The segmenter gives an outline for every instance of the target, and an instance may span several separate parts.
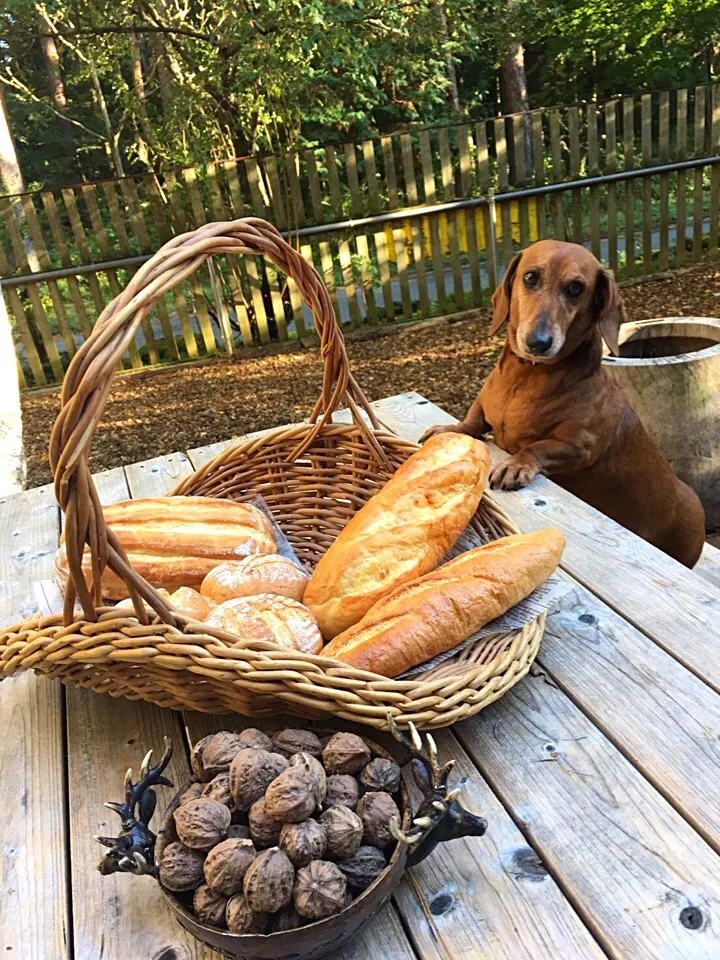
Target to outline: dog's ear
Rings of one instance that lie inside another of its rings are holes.
[[[626,314],[624,304],[612,272],[608,270],[601,269],[598,273],[593,294],[593,313],[602,337],[614,357],[619,355],[619,332],[621,324],[626,321]]]
[[[489,332],[490,336],[496,334],[509,317],[512,287],[518,267],[522,257],[522,253],[515,256],[509,265],[502,281],[496,289],[492,297],[493,317]]]

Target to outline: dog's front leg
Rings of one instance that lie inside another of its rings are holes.
[[[420,442],[423,443],[431,437],[438,434],[448,432],[463,433],[479,439],[490,431],[491,427],[485,419],[481,397],[479,393],[463,420],[455,424],[434,426],[428,429],[421,438]]]
[[[550,477],[554,473],[562,473],[573,472],[589,465],[591,461],[588,449],[582,444],[577,445],[553,439],[549,439],[531,443],[495,467],[490,475],[490,485],[492,489],[514,490],[527,486],[539,473]]]

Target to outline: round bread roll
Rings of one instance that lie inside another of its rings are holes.
[[[323,647],[323,640],[317,623],[311,612],[300,603],[290,598],[268,594],[260,594],[255,596],[233,599],[217,605],[206,621],[207,625],[232,633],[245,640],[261,640],[271,642],[283,647],[317,655]]]
[[[181,587],[170,595],[168,599],[171,605],[180,613],[201,621],[205,620],[210,613],[211,608],[205,599],[198,591],[188,587]]]
[[[301,600],[309,578],[295,563],[278,554],[247,556],[241,560],[223,562],[209,572],[203,581],[200,590],[205,598],[220,603],[233,599],[261,594],[270,594],[288,597],[297,601]]]
[[[114,605],[118,607],[125,606],[129,606],[133,610],[133,604],[131,599],[127,594]],[[171,597],[169,592],[163,588],[157,588],[156,591],[164,601],[165,601],[169,604],[171,601]],[[148,612],[153,613],[152,609],[147,602],[143,601],[145,607]]]

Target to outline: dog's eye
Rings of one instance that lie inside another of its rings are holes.
[[[569,284],[567,288],[567,292],[569,296],[575,298],[581,295],[584,290],[584,285],[580,282],[576,281]]]
[[[535,271],[532,270],[525,273],[523,279],[525,284],[528,288],[532,288],[536,287],[539,281],[539,274]]]

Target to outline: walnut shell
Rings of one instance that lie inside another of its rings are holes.
[[[273,748],[279,753],[289,758],[296,753],[305,753],[319,759],[323,751],[320,740],[312,731],[303,729],[286,729],[276,734],[273,739]]]
[[[352,776],[344,774],[333,774],[327,778],[327,792],[324,804],[325,808],[329,808],[335,806],[344,806],[354,811],[357,805],[359,797],[359,789],[357,780]]]
[[[326,852],[326,857],[334,859],[346,859],[354,856],[361,844],[364,830],[363,823],[358,815],[345,806],[334,806],[325,811],[320,818],[320,822],[325,828],[327,837]]]
[[[370,750],[360,736],[350,733],[337,733],[330,738],[324,749],[322,756],[324,767],[328,773],[349,774],[358,774],[371,759]]]
[[[257,855],[257,850],[251,840],[241,839],[226,839],[214,847],[207,855],[204,866],[204,874],[206,882],[211,889],[228,897],[232,896],[242,890],[244,877],[250,865]]]
[[[246,728],[238,732],[238,734],[243,743],[243,747],[255,747],[270,752],[276,752],[271,738],[268,734],[261,730],[256,728]]]
[[[278,847],[274,847],[259,854],[246,873],[244,881],[244,893],[249,907],[257,912],[275,913],[289,904],[292,898],[295,878],[295,872],[289,859]]]
[[[399,808],[390,795],[384,792],[368,792],[360,800],[356,811],[362,821],[364,830],[362,842],[382,849],[393,839],[389,825],[392,817],[397,817],[401,821]]]
[[[232,812],[235,806],[235,802],[230,789],[229,780],[229,772],[219,774],[205,786],[202,792],[202,796],[214,799],[224,804]]]
[[[303,867],[312,861],[322,859],[325,852],[327,840],[325,827],[316,821],[311,819],[297,823],[288,823],[283,826],[280,833],[279,846],[286,854],[295,868]]]
[[[359,778],[360,782],[368,791],[377,792],[382,791],[393,795],[399,790],[401,778],[401,769],[394,761],[382,758],[375,758],[363,768]]]
[[[366,845],[361,845],[355,855],[351,858],[338,862],[338,867],[346,877],[350,888],[358,892],[364,891],[386,867],[386,859],[382,851],[374,846]]]
[[[344,875],[335,864],[327,861],[316,860],[299,870],[296,878],[293,896],[295,908],[300,916],[313,921],[323,919],[339,912],[346,906],[347,881]]]
[[[227,832],[228,839],[251,839],[249,826],[244,824],[232,824],[232,822]]]
[[[203,868],[205,855],[199,851],[191,849],[181,842],[174,842],[169,844],[164,849],[159,864],[159,878],[161,883],[165,888],[174,892],[180,892],[194,890],[203,880]]]
[[[251,910],[244,895],[240,894],[231,898],[227,903],[225,919],[230,932],[238,934],[247,934],[251,933],[262,934],[266,932],[269,918],[266,914]]]
[[[230,767],[230,787],[237,806],[241,810],[249,810],[253,803],[263,796],[271,782],[288,767],[288,762],[281,754],[271,753],[260,748],[243,748],[237,753]]]
[[[227,772],[234,757],[244,745],[239,734],[224,731],[206,736],[196,743],[191,753],[191,764],[196,777],[205,782],[210,782],[218,773]]]
[[[268,814],[265,805],[265,798],[262,797],[251,806],[249,813],[249,823],[250,835],[255,844],[259,848],[273,847],[278,845],[282,824]]]
[[[196,850],[208,851],[227,836],[227,831],[230,825],[231,815],[229,809],[219,801],[209,798],[200,797],[199,799],[191,800],[176,809],[174,813],[174,821],[179,839],[187,846]]]
[[[325,771],[320,761],[311,755],[306,753],[299,753],[292,756],[289,762],[291,768],[297,767],[307,772],[312,778],[316,785],[316,795],[318,808],[320,808],[325,799],[327,791],[327,779]]]
[[[317,805],[317,784],[315,778],[306,768],[294,766],[284,771],[270,784],[265,794],[265,810],[273,818],[281,823],[298,822],[308,819],[313,813]]]
[[[297,929],[302,925],[303,920],[292,905],[288,906],[270,916],[269,920],[268,933],[284,932]]]
[[[181,795],[178,801],[178,806],[181,806],[191,800],[197,799],[202,795],[205,785],[201,782],[196,782],[188,785],[186,789]]]
[[[226,912],[227,898],[221,894],[213,890],[206,884],[202,884],[195,892],[193,899],[193,909],[196,917],[201,923],[221,928],[226,926],[225,914]]]

